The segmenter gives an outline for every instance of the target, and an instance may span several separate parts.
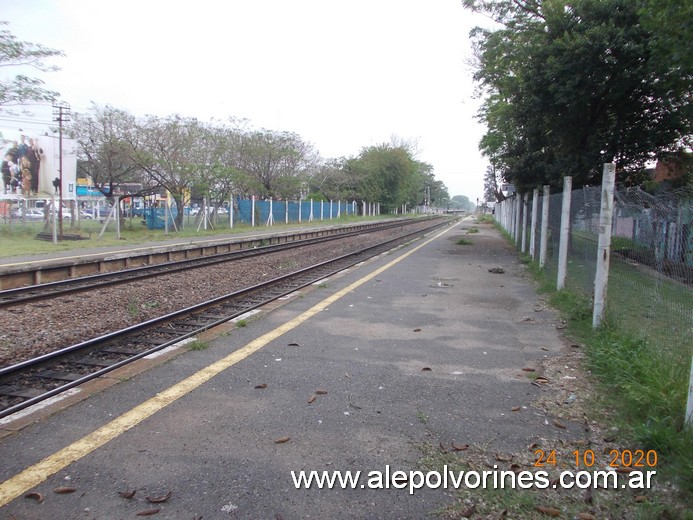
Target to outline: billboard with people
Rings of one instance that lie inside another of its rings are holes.
[[[62,185],[60,181],[61,159],[61,141],[59,136],[46,134],[39,136],[17,131],[8,131],[2,130],[0,142],[2,153],[0,199],[8,200],[17,199],[46,199],[62,194],[62,199],[76,199],[76,142],[70,139],[62,138]]]

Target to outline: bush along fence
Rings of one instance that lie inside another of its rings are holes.
[[[555,277],[557,290],[567,288],[592,299],[592,326],[597,329],[606,319],[663,350],[668,350],[675,359],[691,363],[685,424],[693,430],[693,289],[693,191],[689,188],[666,194],[652,195],[637,188],[615,189],[615,166],[609,163],[604,165],[602,186],[572,190],[572,177],[564,177],[563,193],[551,194],[549,186],[531,193],[517,194],[497,204],[494,210],[495,220],[506,230],[521,252],[528,254],[551,278]]]

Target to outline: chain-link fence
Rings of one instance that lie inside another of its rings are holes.
[[[693,326],[693,192],[690,188],[660,195],[652,195],[637,188],[615,190],[612,223],[611,251],[606,306],[606,319],[662,348],[693,350]],[[564,194],[559,192],[544,197],[538,191],[525,197],[514,196],[496,206],[496,219],[511,235],[520,249],[539,259],[542,247],[546,247],[544,267],[550,279],[558,280],[559,274],[559,249]],[[593,299],[598,250],[601,198],[601,187],[586,187],[571,191],[565,275],[565,287]],[[542,215],[548,209],[545,244],[541,241]]]

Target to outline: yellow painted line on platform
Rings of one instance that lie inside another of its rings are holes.
[[[245,346],[172,386],[89,434],[19,473],[0,484],[0,508],[44,481],[49,477],[89,454],[200,386],[225,370],[243,360],[269,343],[297,327],[357,288],[403,260],[429,243],[453,228],[449,227],[445,230],[320,302],[293,319],[252,341]]]

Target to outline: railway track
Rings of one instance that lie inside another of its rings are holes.
[[[163,349],[176,344],[325,278],[356,264],[449,224],[446,220],[383,242],[241,290],[108,334],[55,351],[30,360],[0,369],[0,418],[5,417]]]
[[[349,230],[330,235],[290,241],[257,247],[257,240],[249,241],[244,250],[244,242],[239,243],[239,250],[205,256],[138,267],[113,272],[103,273],[0,291],[0,308],[40,301],[73,293],[95,290],[99,288],[121,284],[154,277],[243,259],[254,256],[356,236],[404,226],[412,222],[411,219],[394,222],[385,222],[367,229]]]

